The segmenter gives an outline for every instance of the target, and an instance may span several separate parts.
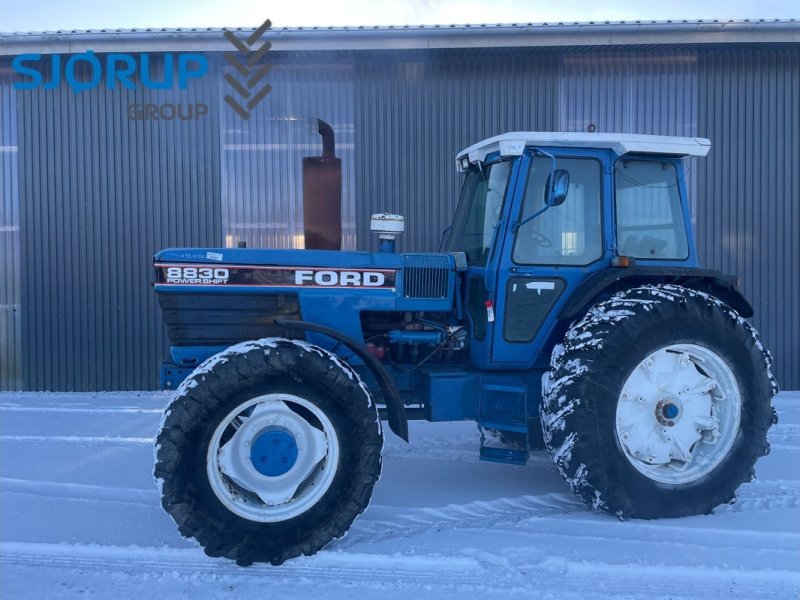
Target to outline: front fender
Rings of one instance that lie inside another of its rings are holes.
[[[370,370],[376,379],[383,395],[387,410],[387,419],[391,430],[402,439],[408,443],[408,424],[404,405],[396,385],[381,364],[362,344],[334,329],[306,321],[279,319],[274,322],[279,326],[289,330],[310,331],[321,334],[336,340],[349,349],[361,359]]]

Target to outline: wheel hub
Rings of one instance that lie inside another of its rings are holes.
[[[677,420],[681,413],[680,405],[680,401],[670,397],[660,399],[656,405],[655,414],[656,419],[662,426],[671,427],[675,426]]]
[[[251,520],[265,522],[283,521],[303,513],[323,496],[332,483],[339,459],[339,442],[332,422],[318,406],[306,399],[291,394],[275,393],[254,398],[233,409],[218,425],[209,444],[207,462],[207,472],[213,491],[226,507],[238,515]]]
[[[260,473],[268,477],[275,477],[283,475],[291,470],[297,461],[298,449],[294,436],[288,431],[281,429],[269,429],[262,432],[256,437],[251,446],[250,459],[255,469]]]
[[[654,480],[671,484],[687,483],[706,475],[723,459],[735,439],[741,416],[741,396],[734,375],[721,357],[707,348],[692,344],[675,344],[653,352],[638,364],[625,381],[618,400],[615,425],[619,442],[628,461],[638,470]]]

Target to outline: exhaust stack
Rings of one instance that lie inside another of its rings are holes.
[[[323,148],[322,156],[306,157],[302,160],[303,180],[303,215],[305,249],[341,250],[342,241],[341,218],[341,203],[342,187],[341,160],[335,156],[335,143],[334,132],[328,123],[317,119],[317,129],[322,138]]]

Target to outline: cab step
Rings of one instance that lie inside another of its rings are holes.
[[[480,449],[480,460],[489,462],[518,465],[525,465],[527,461],[529,453],[525,451],[511,448],[504,448],[489,446],[482,446]]]

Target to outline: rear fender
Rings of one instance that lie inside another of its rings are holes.
[[[726,303],[743,317],[748,318],[753,317],[753,307],[737,288],[736,277],[725,275],[715,270],[678,267],[631,267],[623,268],[614,267],[596,272],[586,279],[575,291],[559,312],[559,320],[571,321],[584,314],[592,305],[618,291],[645,284],[674,284],[708,293]]]

